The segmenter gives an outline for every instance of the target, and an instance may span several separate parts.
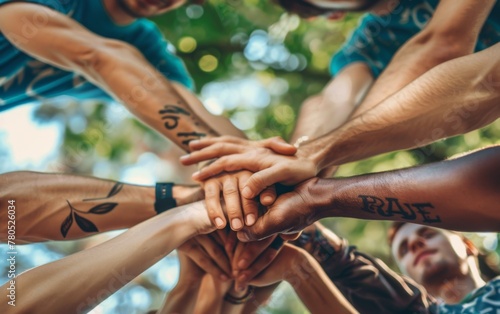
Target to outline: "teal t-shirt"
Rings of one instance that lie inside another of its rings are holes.
[[[346,65],[356,62],[365,62],[370,68],[374,77],[378,77],[388,64],[399,48],[408,40],[423,29],[432,16],[440,0],[401,0],[399,4],[391,13],[381,16],[373,14],[367,14],[362,17],[358,26],[353,32],[350,37],[338,52],[333,57],[330,64],[330,70],[333,75],[338,74]],[[500,3],[497,1],[480,33],[475,50],[479,51],[498,43],[500,39]],[[481,5],[479,0],[476,5]]]
[[[431,312],[439,314],[478,314],[482,313],[486,314],[488,313],[495,314],[500,313],[500,277],[497,277],[490,281],[485,285],[483,287],[479,288],[472,292],[458,304],[450,305],[452,304],[443,304],[435,305]]]
[[[38,100],[41,101],[63,95],[70,96],[80,99],[95,99],[108,100],[112,98],[99,88],[85,80],[81,75],[65,71],[37,60],[18,49],[0,32],[0,111],[6,110],[15,106]],[[193,83],[182,61],[170,51],[169,44],[154,23],[146,19],[139,19],[127,26],[116,25],[106,11],[101,0],[23,0],[29,2],[46,6],[72,18],[91,31],[101,36],[126,42],[138,48],[149,62],[167,78],[180,83],[189,88],[193,88]],[[2,5],[14,1],[10,0],[0,0],[0,10]],[[29,30],[30,25],[22,24]]]

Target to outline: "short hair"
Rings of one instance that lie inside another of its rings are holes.
[[[289,12],[296,14],[302,18],[309,18],[318,16],[322,15],[331,11],[331,10],[324,9],[316,6],[306,1],[302,0],[273,0],[276,2],[284,9]]]
[[[392,244],[396,234],[399,230],[404,224],[407,224],[407,222],[402,222],[394,221],[390,226],[387,233],[387,238],[389,246],[392,247]]]
[[[401,228],[403,226],[409,222],[404,222],[394,221],[391,225],[388,230],[388,243],[391,248],[396,234]],[[455,234],[459,236],[464,242],[466,246],[470,249],[473,255],[478,255],[479,251],[472,241],[460,232],[449,230],[443,229],[453,234]]]

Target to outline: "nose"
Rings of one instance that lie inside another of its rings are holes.
[[[409,239],[409,247],[410,251],[414,253],[418,250],[423,249],[421,248],[425,247],[425,242],[423,238],[420,236],[416,235]]]

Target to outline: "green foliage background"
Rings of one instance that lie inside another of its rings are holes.
[[[359,15],[348,15],[343,21],[331,22],[320,19],[312,21],[301,21],[297,17],[287,15],[270,1],[262,0],[210,0],[202,7],[192,4],[184,6],[177,10],[154,19],[185,62],[196,83],[198,93],[203,97],[203,88],[216,81],[221,92],[227,92],[228,87],[240,95],[241,102],[228,108],[222,106],[224,115],[239,124],[245,125],[245,131],[251,138],[256,139],[279,135],[286,138],[291,134],[302,101],[309,96],[319,92],[329,79],[328,66],[331,55],[339,48],[350,32],[356,25]],[[37,110],[37,118],[42,121],[58,119],[66,126],[64,140],[57,165],[57,170],[120,179],[122,169],[135,163],[144,152],[151,152],[169,161],[173,172],[161,178],[180,182],[189,180],[189,172],[179,166],[176,159],[180,153],[167,141],[126,114],[120,119],[110,119],[110,106],[106,104],[87,104],[83,106],[69,102],[62,104],[46,103]],[[441,160],[452,155],[499,142],[500,134],[500,124],[496,122],[487,128],[438,142],[423,149],[390,153],[363,161],[342,166],[336,175],[346,176],[411,166],[417,164]],[[325,220],[325,224],[360,248],[383,259],[393,266],[385,240],[386,223],[333,218]],[[285,62],[250,61],[244,53],[250,40],[256,34],[267,38],[266,47],[278,47],[281,54],[293,54],[295,68]],[[302,313],[307,312],[289,287],[282,287],[262,313]],[[489,263],[499,265],[498,236],[484,235],[471,234],[472,239],[489,254]],[[165,293],[154,282],[148,274],[135,281],[132,285],[147,288],[153,299],[152,307],[158,307]],[[246,104],[244,91],[257,83],[270,99],[264,106],[254,106]],[[59,244],[48,244],[47,249],[64,255],[89,246],[85,240]],[[131,305],[126,309],[117,305],[112,312],[131,313]],[[229,83],[250,78],[249,83],[234,85]],[[75,118],[85,127],[75,128]],[[256,117],[250,124],[245,122],[248,117]],[[124,303],[128,299],[125,293],[120,298]]]

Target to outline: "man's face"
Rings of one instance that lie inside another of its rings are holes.
[[[149,17],[162,14],[166,12],[170,11],[184,4],[188,0],[118,0],[119,5],[127,11],[131,15],[138,18],[141,17]]]
[[[452,275],[465,272],[467,267],[466,260],[468,256],[467,248],[462,238],[457,234],[443,230],[429,227],[411,224],[405,224],[397,231],[392,244],[392,253],[401,271],[419,283],[425,286],[429,285],[438,284]]]

